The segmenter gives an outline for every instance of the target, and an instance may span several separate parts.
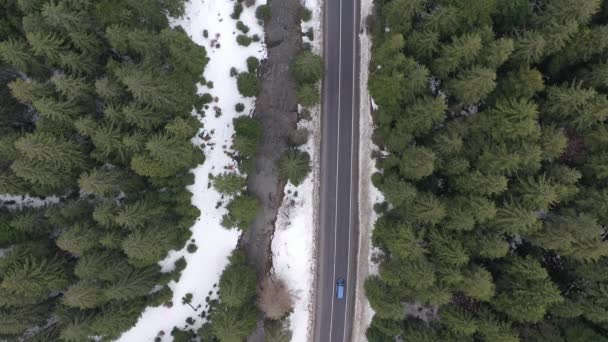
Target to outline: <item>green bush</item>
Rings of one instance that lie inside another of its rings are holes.
[[[249,56],[246,61],[247,65],[248,72],[250,73],[255,74],[260,64],[259,60],[255,57],[253,56]]]
[[[242,14],[243,8],[242,4],[240,2],[236,2],[233,7],[233,11],[231,15],[231,18],[235,20],[238,20]]]
[[[235,106],[235,111],[238,113],[240,113],[244,111],[245,107],[246,106],[242,103],[237,103]]]
[[[320,100],[319,91],[316,85],[306,83],[298,86],[297,93],[297,98],[299,104],[305,107],[311,107],[319,103]]]
[[[236,40],[239,45],[247,47],[248,46],[252,43],[252,39],[246,35],[240,34],[236,37]]]
[[[237,29],[243,33],[243,34],[247,34],[250,30],[250,28],[241,21],[239,20],[236,25]]]
[[[256,97],[259,91],[258,84],[258,80],[255,74],[245,72],[238,74],[237,81],[237,87],[241,95],[245,97]]]
[[[304,128],[299,128],[295,130],[294,130],[289,133],[288,140],[289,144],[293,147],[297,147],[306,144],[306,143],[308,139],[309,133],[308,129]]]
[[[257,214],[257,210],[259,206],[259,200],[255,197],[245,194],[235,197],[227,206],[228,213],[223,216],[222,221],[222,225],[227,228],[237,228],[241,230],[247,230],[253,222]]]
[[[300,13],[300,17],[302,21],[307,22],[311,20],[312,16],[312,11],[309,9],[305,7],[302,7]]]
[[[269,20],[271,17],[271,9],[269,5],[261,5],[256,8],[256,12],[255,14],[257,19],[261,20],[265,22]]]
[[[310,160],[310,156],[307,152],[303,152],[298,150],[288,150],[278,161],[278,171],[279,177],[283,180],[288,180],[295,185],[300,185],[307,176],[311,169]]]
[[[232,148],[238,152],[241,158],[248,159],[254,156],[257,151],[262,129],[258,121],[252,118],[245,116],[241,116],[233,120],[235,131],[235,135]]]
[[[323,77],[324,71],[324,64],[323,59],[319,56],[315,54],[310,51],[305,51],[300,52],[297,56],[292,67],[292,70],[294,77],[298,83],[302,84],[305,83],[314,83],[318,81]]]

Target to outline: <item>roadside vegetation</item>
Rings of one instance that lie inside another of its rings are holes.
[[[0,194],[46,196],[56,196],[60,201],[47,207],[0,209],[0,340],[85,341],[94,335],[103,340],[113,340],[134,324],[146,306],[171,305],[171,290],[165,285],[171,280],[177,280],[186,263],[180,259],[173,273],[161,273],[157,263],[172,249],[181,249],[190,236],[189,229],[200,213],[192,204],[186,186],[194,183],[190,168],[204,161],[202,151],[190,143],[201,125],[191,114],[194,105],[203,102],[196,96],[196,85],[207,61],[205,49],[195,45],[180,27],[170,29],[166,15],[179,16],[185,11],[181,0],[135,2],[111,0],[87,1],[8,1],[0,3]]]
[[[608,313],[605,289],[608,284],[608,244],[606,238],[608,188],[606,167],[608,100],[608,2],[597,0],[550,0],[531,2],[524,0],[455,0],[376,0],[375,15],[368,19],[374,42],[370,69],[369,90],[379,108],[375,113],[375,141],[386,153],[377,155],[378,172],[372,181],[384,194],[386,201],[375,206],[381,214],[373,233],[373,244],[381,250],[379,274],[366,279],[365,289],[375,315],[367,334],[369,341],[391,341],[396,335],[407,341],[607,341]]]

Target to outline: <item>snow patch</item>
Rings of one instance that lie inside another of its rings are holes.
[[[267,55],[263,40],[264,33],[255,16],[255,6],[244,8],[240,20],[250,27],[249,35],[259,34],[262,42],[253,43],[247,47],[239,46],[236,41],[237,32],[236,21],[230,17],[235,2],[228,0],[190,0],[186,5],[186,13],[183,18],[171,19],[172,26],[182,26],[194,42],[205,47],[210,60],[203,75],[207,81],[212,81],[214,85],[213,89],[209,89],[204,85],[198,84],[199,95],[208,92],[218,99],[211,103],[204,116],[198,116],[204,126],[196,137],[192,139],[193,144],[203,147],[206,158],[205,162],[192,170],[195,176],[195,183],[187,189],[192,192],[192,203],[201,210],[201,215],[191,229],[193,242],[199,248],[193,253],[188,253],[185,246],[182,250],[170,252],[167,258],[159,263],[164,271],[170,271],[174,266],[174,262],[183,256],[188,263],[178,283],[172,281],[169,285],[173,291],[172,307],[148,307],[143,313],[136,325],[120,337],[118,341],[128,342],[139,341],[152,341],[160,330],[165,332],[162,341],[172,341],[170,334],[173,327],[197,329],[205,322],[200,317],[201,312],[207,308],[205,299],[212,291],[212,298],[217,297],[217,289],[214,285],[218,283],[220,274],[228,263],[228,257],[236,246],[240,234],[238,230],[226,230],[220,224],[228,199],[224,198],[210,186],[209,174],[216,175],[226,171],[236,170],[236,164],[227,154],[232,143],[233,128],[232,119],[240,115],[235,112],[235,105],[242,102],[245,106],[245,113],[252,112],[255,98],[243,98],[238,92],[235,78],[230,77],[230,69],[234,67],[240,71],[246,71],[246,59],[250,56],[254,56],[261,60]],[[189,306],[182,304],[181,298],[188,293],[193,295],[192,306],[200,308],[195,311]],[[185,322],[188,317],[196,318],[195,324],[191,326]],[[216,116],[213,107],[221,108],[221,115]],[[210,140],[204,141],[199,137],[209,135]],[[260,0],[256,5],[264,4],[266,0]],[[220,207],[216,208],[217,203],[221,203]]]
[[[37,197],[33,197],[29,195],[20,195],[0,194],[0,206],[12,210],[19,209],[24,207],[35,208],[46,206],[60,202],[60,198],[56,196],[50,196],[43,198]]]
[[[375,313],[365,295],[364,284],[367,277],[378,273],[377,257],[381,251],[371,246],[372,231],[379,215],[373,210],[374,203],[384,202],[384,195],[371,183],[371,176],[378,170],[372,157],[372,152],[378,152],[378,148],[372,141],[374,126],[371,110],[377,111],[378,107],[370,95],[367,88],[372,41],[366,30],[359,35],[360,41],[360,126],[359,159],[359,222],[360,226],[359,247],[359,258],[360,262],[357,269],[357,282],[355,312],[355,323],[353,327],[353,342],[360,342],[367,341],[366,332]],[[367,17],[372,13],[373,0],[361,0],[360,4],[361,22],[361,27],[364,28]]]

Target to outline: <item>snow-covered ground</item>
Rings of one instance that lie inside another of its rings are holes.
[[[204,116],[200,118],[204,126],[200,136],[210,136],[209,140],[205,141],[198,137],[193,139],[193,144],[204,145],[206,161],[191,171],[195,174],[195,182],[189,189],[193,194],[192,203],[200,209],[201,216],[191,229],[194,242],[198,248],[195,253],[188,253],[185,248],[179,251],[172,251],[161,265],[165,271],[171,270],[176,260],[183,256],[187,262],[187,266],[183,271],[179,282],[169,284],[173,291],[173,306],[169,308],[164,306],[146,309],[135,326],[120,337],[119,341],[128,342],[142,342],[153,341],[159,331],[165,331],[163,342],[172,340],[170,333],[173,327],[198,329],[204,321],[198,316],[205,307],[205,299],[212,290],[216,297],[214,284],[218,282],[220,274],[227,264],[227,258],[236,246],[239,235],[238,230],[226,230],[220,224],[227,202],[209,184],[209,174],[218,174],[228,170],[236,170],[235,162],[226,154],[232,143],[233,128],[232,119],[239,115],[235,111],[235,104],[240,102],[245,105],[245,113],[249,113],[254,107],[254,98],[242,98],[238,92],[235,78],[230,77],[230,68],[235,67],[240,71],[246,71],[246,58],[253,55],[262,60],[266,53],[263,30],[255,17],[255,6],[245,8],[240,18],[250,29],[249,36],[256,34],[260,36],[262,42],[254,43],[247,47],[238,46],[235,38],[239,33],[236,28],[236,21],[230,17],[235,2],[230,0],[190,0],[186,5],[186,15],[182,18],[171,21],[174,26],[180,25],[197,44],[205,47],[210,60],[204,72],[205,80],[214,82],[212,89],[199,84],[199,94],[210,92],[217,100],[209,105]],[[188,293],[193,294],[192,306],[203,306],[195,312],[190,306],[182,304],[181,298]],[[189,316],[197,320],[191,327],[185,321]],[[257,0],[256,6],[264,4],[266,0]],[[221,115],[216,115],[215,106],[221,110]],[[223,203],[221,207],[215,208],[218,201]],[[203,37],[206,29],[208,37]]]
[[[34,197],[27,195],[20,195],[0,194],[0,204],[3,207],[11,210],[26,207],[36,208],[53,204],[60,202],[60,198],[56,196],[49,196],[44,198]]]
[[[355,312],[355,324],[353,324],[353,336],[352,341],[357,342],[367,341],[365,334],[372,320],[374,313],[365,295],[364,286],[365,279],[369,276],[378,272],[378,266],[374,261],[374,257],[379,251],[371,246],[371,237],[375,221],[379,217],[373,209],[374,203],[383,202],[383,194],[372,185],[371,178],[372,174],[377,171],[372,155],[373,151],[379,149],[373,144],[372,137],[374,125],[370,110],[376,111],[378,107],[370,96],[367,88],[368,76],[368,69],[371,55],[371,38],[365,30],[359,35],[360,41],[360,112],[359,175],[359,216],[360,232],[358,249],[360,262],[357,269],[357,282]],[[373,0],[361,0],[361,27],[365,28],[366,18],[372,12]]]
[[[309,129],[310,135],[307,144],[299,148],[309,153],[311,158],[312,171],[302,184],[296,187],[289,182],[283,191],[285,195],[275,225],[275,231],[272,243],[273,263],[273,270],[276,277],[284,280],[294,297],[294,310],[289,317],[289,326],[292,333],[292,342],[309,342],[312,338],[312,319],[314,312],[315,300],[314,296],[316,267],[316,240],[318,209],[319,171],[320,115],[320,105],[310,109],[312,120],[299,122],[297,127]],[[314,41],[310,41],[304,36],[304,42],[310,42],[314,53],[322,54],[322,0],[304,0],[303,4],[312,11],[312,20],[302,23],[302,31],[306,32],[312,27],[314,34]]]

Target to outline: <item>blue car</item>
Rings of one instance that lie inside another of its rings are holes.
[[[341,278],[337,280],[336,285],[337,297],[338,299],[342,299],[344,298],[345,288],[345,283],[344,279]]]

